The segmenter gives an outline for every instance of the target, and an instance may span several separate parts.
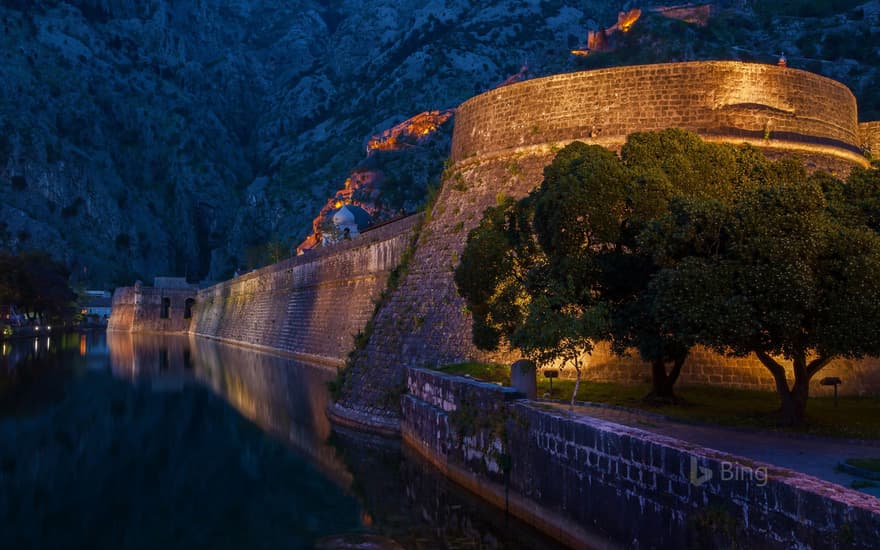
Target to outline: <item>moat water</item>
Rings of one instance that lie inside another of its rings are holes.
[[[456,486],[395,442],[333,429],[325,414],[330,398],[327,383],[336,376],[330,369],[197,338],[93,333],[47,337],[3,343],[0,372],[0,547],[14,548],[556,548],[556,544]]]

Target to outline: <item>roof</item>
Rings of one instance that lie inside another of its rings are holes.
[[[349,204],[343,206],[336,210],[329,212],[328,219],[335,225],[346,225],[354,222],[357,226],[359,232],[371,225],[372,219],[368,212],[359,206]]]

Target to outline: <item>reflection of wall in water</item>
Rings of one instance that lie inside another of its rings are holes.
[[[193,380],[193,365],[189,340],[184,336],[170,336],[155,334],[138,334],[108,331],[107,336],[111,369],[116,376],[127,379],[149,381],[153,388],[159,390],[180,390],[186,382]]]
[[[208,387],[250,420],[311,458],[318,468],[344,488],[351,484],[351,476],[336,456],[335,450],[326,443],[331,429],[325,412],[330,400],[326,383],[335,377],[335,371],[301,363],[285,358],[186,335],[136,334],[108,331],[107,336],[112,371],[119,377],[148,381],[156,389],[181,389],[186,382],[196,382]]]
[[[336,427],[333,440],[358,483],[354,489],[364,509],[362,520],[365,525],[375,525],[384,535],[389,536],[405,548],[434,547],[423,542],[442,538],[445,547],[453,548],[472,545],[474,541],[483,541],[487,548],[497,547],[511,549],[554,548],[561,547],[525,524],[506,515],[503,510],[488,506],[477,496],[452,482],[420,456],[406,448],[401,448],[400,441]]]
[[[307,364],[283,357],[228,345],[192,336],[190,341],[196,363],[196,377],[263,429],[290,443],[294,448],[310,457],[320,470],[343,487],[351,485],[351,475],[336,455],[336,450],[327,443],[332,428],[326,414],[330,399],[327,383],[335,377],[335,370]]]

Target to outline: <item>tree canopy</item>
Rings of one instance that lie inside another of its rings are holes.
[[[650,282],[658,315],[664,329],[680,333],[719,352],[742,357],[753,352],[774,377],[782,403],[782,420],[790,424],[804,421],[810,379],[835,357],[859,358],[868,355],[880,355],[880,284],[880,242],[875,219],[879,184],[876,172],[854,171],[846,184],[823,174],[808,175],[801,166],[786,162],[772,179],[725,204],[682,196],[671,203],[669,213],[642,235],[647,247],[654,251],[657,263],[664,266]],[[794,379],[789,385],[784,363],[789,363]]]
[[[625,354],[634,348],[652,366],[653,396],[668,400],[691,347],[699,343],[729,356],[755,353],[776,379],[786,423],[802,420],[810,378],[835,357],[859,357],[880,352],[880,284],[871,276],[880,266],[880,178],[877,171],[855,169],[846,182],[820,172],[809,174],[801,162],[790,159],[772,161],[755,148],[709,143],[680,129],[630,135],[619,156],[603,148],[575,142],[561,150],[545,170],[542,185],[521,201],[506,199],[487,211],[479,226],[470,234],[455,280],[473,315],[474,344],[486,350],[507,344],[538,360],[571,357],[592,351],[593,342],[607,340],[615,353]],[[796,380],[789,388],[782,360],[790,363]]]

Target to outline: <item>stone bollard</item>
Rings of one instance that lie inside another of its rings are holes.
[[[526,359],[520,359],[513,363],[511,367],[511,387],[518,391],[523,393],[530,399],[535,399],[537,395],[536,370],[536,366],[533,362]]]

